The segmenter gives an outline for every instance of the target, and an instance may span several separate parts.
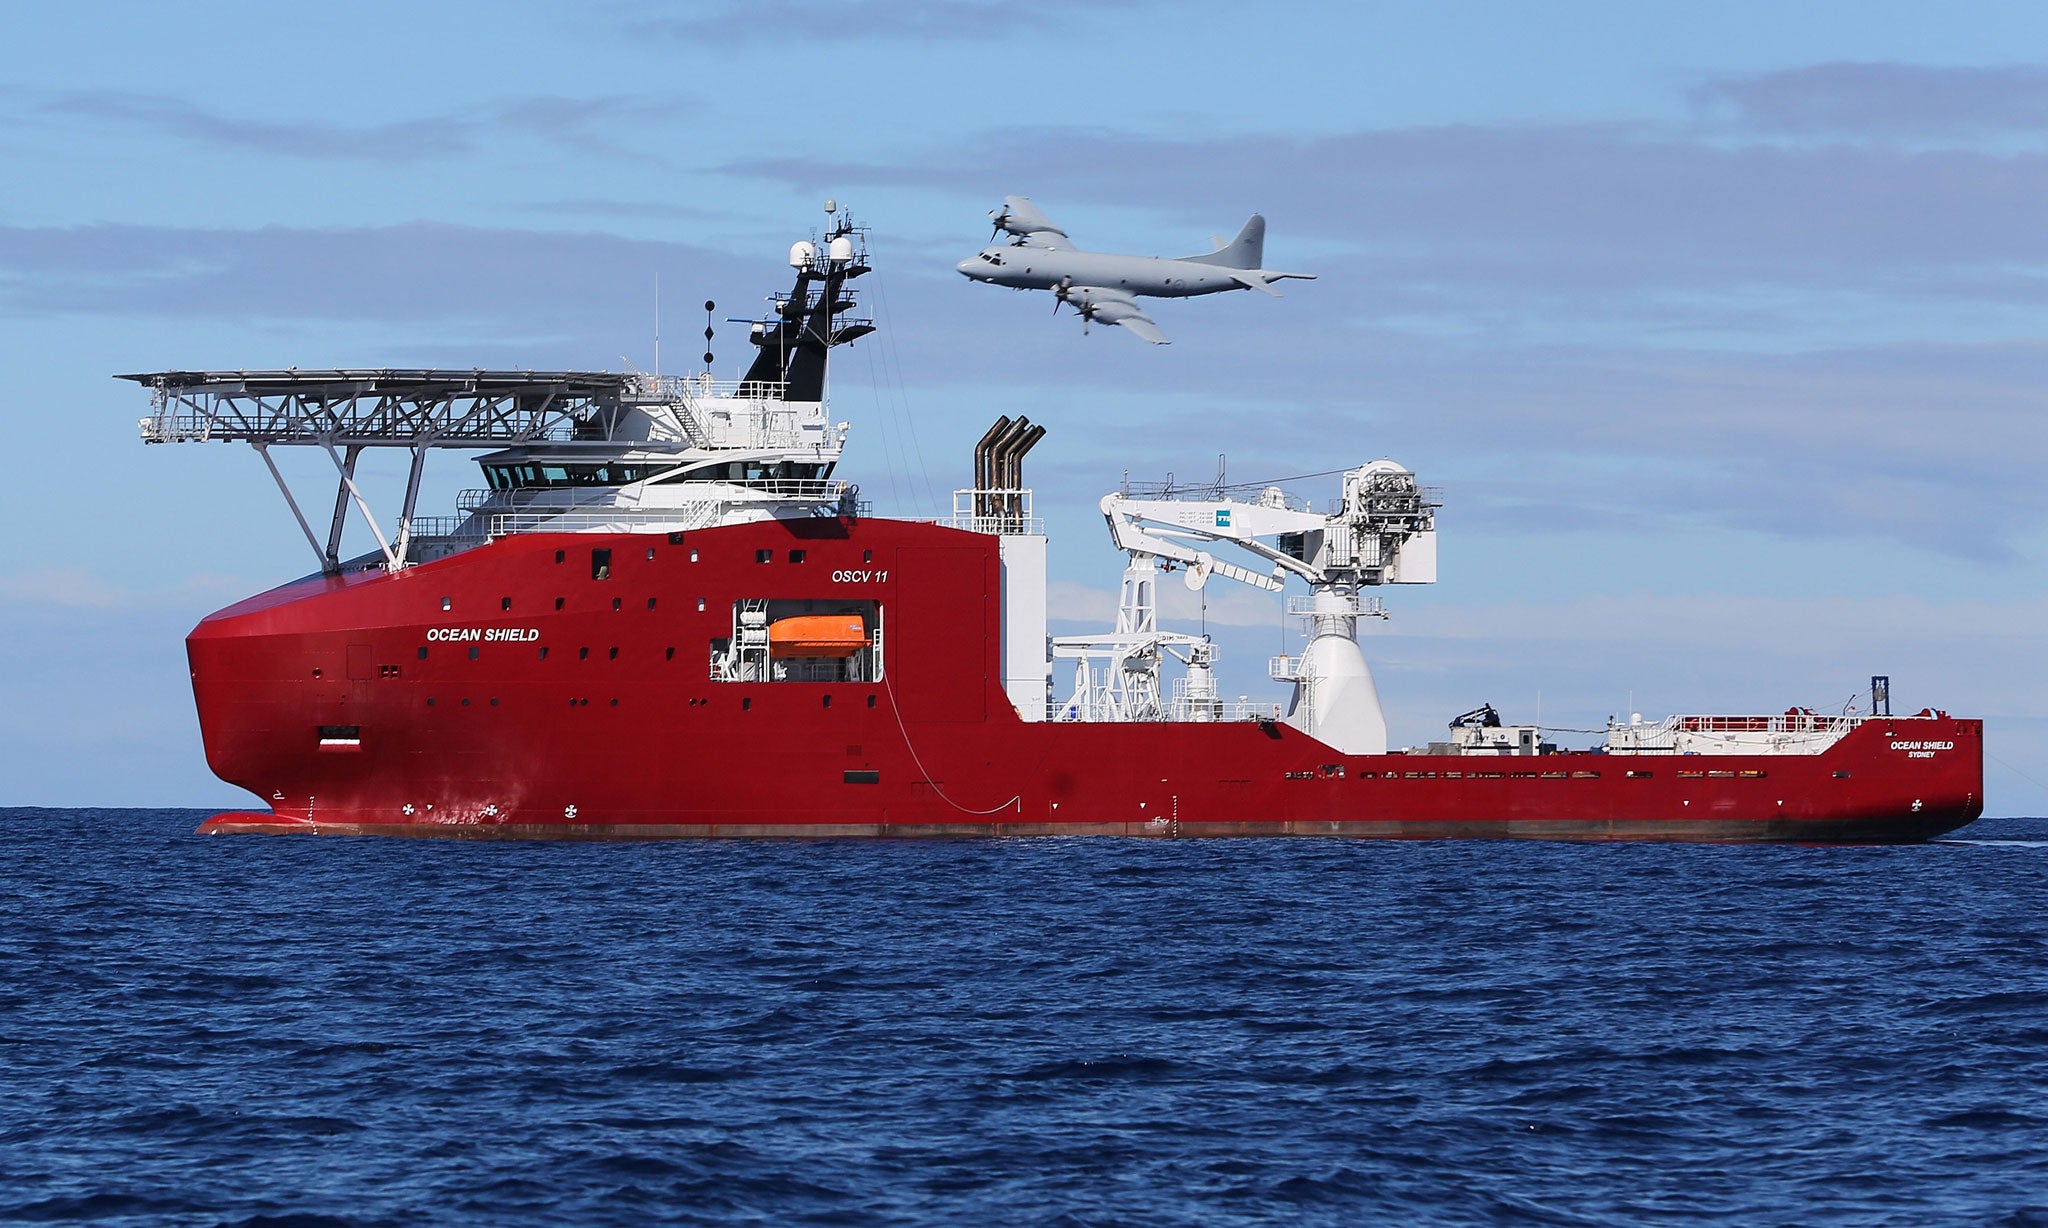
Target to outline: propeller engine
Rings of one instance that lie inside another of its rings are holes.
[[[1065,232],[1042,213],[1026,197],[1008,196],[1001,207],[990,212],[989,217],[994,226],[991,236],[991,242],[997,234],[1006,232],[1020,239],[1036,234],[1048,234],[1066,238]]]
[[[1134,317],[1149,321],[1132,297],[1119,291],[1087,286],[1072,286],[1070,279],[1063,279],[1062,283],[1052,288],[1055,299],[1055,311],[1059,303],[1072,305],[1083,320],[1085,334],[1090,323],[1099,320],[1104,323],[1113,325]]]

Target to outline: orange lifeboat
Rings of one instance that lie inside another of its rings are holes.
[[[863,617],[857,614],[791,616],[774,621],[768,628],[770,655],[774,658],[847,658],[868,646]]]

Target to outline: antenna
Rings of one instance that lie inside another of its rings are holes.
[[[659,379],[661,370],[660,351],[660,285],[658,271],[654,276],[654,376]]]

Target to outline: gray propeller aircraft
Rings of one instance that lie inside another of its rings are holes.
[[[1177,259],[1084,251],[1073,244],[1064,231],[1023,196],[1007,196],[1002,207],[989,213],[998,233],[1014,236],[1006,243],[995,243],[956,265],[957,270],[972,280],[1019,289],[1048,289],[1056,295],[1055,312],[1061,302],[1075,307],[1086,333],[1090,322],[1119,325],[1154,344],[1168,344],[1167,338],[1137,304],[1137,297],[1186,297],[1250,288],[1279,298],[1271,283],[1285,279],[1314,279],[1312,274],[1261,269],[1265,220],[1254,213],[1232,242],[1213,235],[1216,251]]]

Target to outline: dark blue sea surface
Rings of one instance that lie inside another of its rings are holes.
[[[2048,1225],[2048,820],[1985,820],[1950,842],[1891,848],[1057,839],[997,841],[521,844],[190,835],[204,811],[0,810],[0,1221],[173,1225],[1047,1224]]]

